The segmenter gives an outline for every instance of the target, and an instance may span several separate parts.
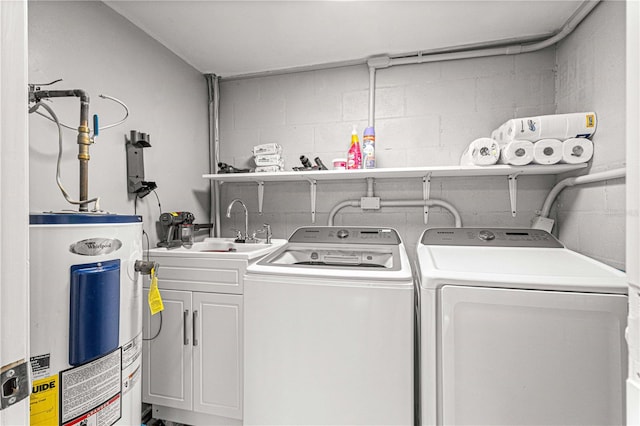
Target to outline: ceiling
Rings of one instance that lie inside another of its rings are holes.
[[[363,63],[369,57],[381,55],[398,56],[479,43],[537,39],[556,33],[581,5],[583,1],[531,1],[519,0],[487,1],[483,0],[465,1],[262,1],[197,1],[177,0],[105,1],[106,4],[165,46],[202,73],[214,73],[222,77],[257,74],[299,68],[344,63]]]

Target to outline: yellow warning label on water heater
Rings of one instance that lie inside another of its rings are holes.
[[[148,302],[151,314],[154,315],[164,309],[163,303],[161,297],[158,287],[157,277],[155,275],[155,271],[153,267],[150,272],[151,278],[151,282],[150,289],[148,295]]]
[[[34,380],[32,386],[32,392],[30,396],[30,425],[58,425],[58,376],[54,375],[49,377],[38,380]]]
[[[586,126],[587,128],[591,128],[595,127],[595,115],[593,114],[587,114],[586,117]]]

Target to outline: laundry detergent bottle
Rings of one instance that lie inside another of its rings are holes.
[[[347,160],[347,170],[360,169],[362,166],[362,155],[356,127],[354,124],[352,132],[350,147],[348,151]]]
[[[365,129],[363,134],[362,159],[362,168],[367,169],[373,169],[376,167],[375,154],[375,134],[374,127],[370,126]]]

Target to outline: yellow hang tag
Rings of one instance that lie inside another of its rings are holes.
[[[152,268],[150,273],[151,277],[151,284],[148,296],[148,302],[151,314],[154,315],[160,311],[164,310],[164,307],[158,286],[158,280],[155,274],[154,268]]]

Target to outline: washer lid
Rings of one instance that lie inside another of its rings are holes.
[[[457,285],[566,291],[602,292],[623,294],[627,292],[626,276],[623,272],[583,255],[565,248],[513,247],[493,247],[429,245],[418,244],[417,261],[422,288],[438,288],[444,285]]]
[[[263,264],[286,266],[323,267],[348,268],[371,268],[381,270],[399,270],[401,265],[397,246],[364,247],[360,246],[348,246],[320,247],[303,244],[291,244],[273,256],[259,262]]]
[[[329,243],[320,243],[313,240],[326,237],[334,239],[338,238],[336,230],[321,230],[318,234],[310,233],[312,241],[308,242],[289,242],[283,247],[261,259],[247,268],[247,274],[260,274],[316,278],[320,277],[340,279],[378,281],[400,281],[404,283],[412,281],[413,275],[404,245],[400,242],[387,242],[392,239],[399,238],[395,232],[390,233],[391,238],[385,236],[381,237],[384,243],[378,243],[379,233],[368,244],[362,241],[375,234],[361,233],[362,228],[358,228],[358,232],[349,236],[357,235],[352,242],[333,241]]]

